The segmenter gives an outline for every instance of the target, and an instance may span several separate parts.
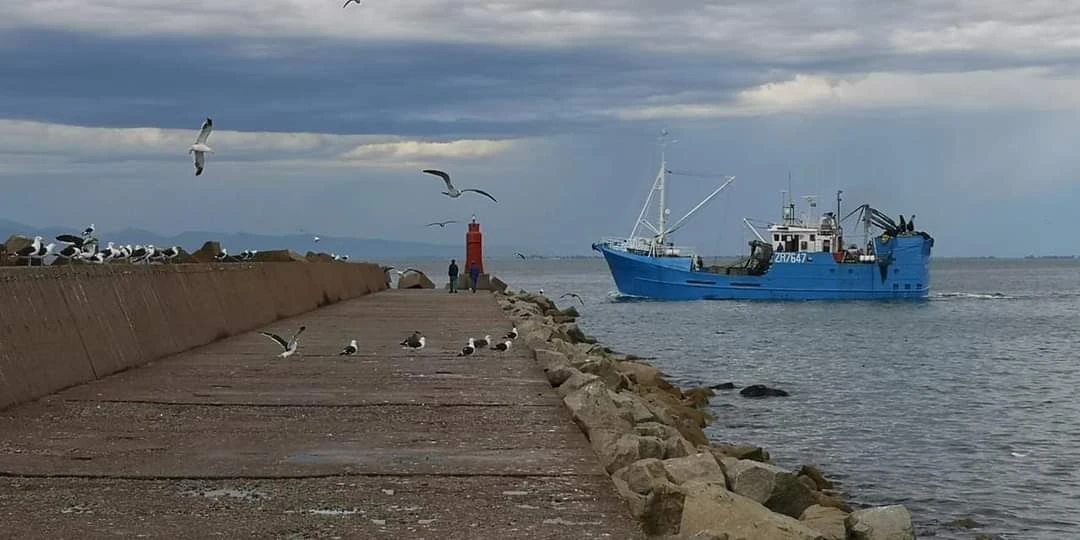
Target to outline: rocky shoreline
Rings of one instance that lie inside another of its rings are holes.
[[[703,430],[713,419],[706,407],[714,391],[709,388],[681,389],[665,380],[659,370],[633,356],[617,353],[584,334],[575,322],[579,315],[573,307],[561,311],[549,298],[531,293],[496,292],[498,302],[516,324],[521,340],[535,352],[535,357],[613,481],[614,487],[648,535],[659,538],[777,540],[906,540],[915,538],[911,515],[905,507],[898,505],[853,510],[816,466],[806,465],[794,472],[772,465],[768,453],[763,448],[710,442]]]

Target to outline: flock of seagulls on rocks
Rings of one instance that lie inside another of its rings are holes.
[[[63,234],[56,237],[57,242],[44,243],[43,236],[35,236],[31,244],[10,254],[14,258],[26,261],[28,267],[38,260],[41,265],[49,257],[72,264],[76,261],[93,264],[104,264],[118,262],[137,264],[168,263],[182,254],[180,248],[176,246],[161,248],[151,245],[129,245],[118,246],[113,242],[108,242],[104,249],[99,249],[99,240],[94,236],[95,228],[92,223],[79,235]]]
[[[491,350],[504,353],[510,350],[513,342],[519,335],[516,326],[504,335],[502,342],[494,343],[491,336],[487,335],[479,339],[469,337],[467,343],[456,356],[460,357],[470,356],[485,348]],[[281,353],[276,356],[280,358],[289,358],[299,351],[299,338],[306,330],[307,326],[300,326],[289,340],[275,333],[263,331],[257,332],[275,342],[281,349]],[[427,338],[419,331],[415,331],[399,343],[403,350],[418,351],[425,349],[427,345]],[[354,356],[360,351],[357,339],[351,339],[349,343],[336,355],[341,356]]]

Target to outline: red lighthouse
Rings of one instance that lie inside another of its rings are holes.
[[[471,221],[468,225],[468,229],[466,233],[466,256],[464,270],[466,276],[475,263],[479,268],[481,273],[484,273],[482,241],[482,235],[479,224],[474,215]]]

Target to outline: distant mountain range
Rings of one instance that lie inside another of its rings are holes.
[[[348,255],[354,260],[377,260],[390,258],[463,257],[464,245],[453,245],[374,239],[321,236],[320,242],[314,243],[312,234],[266,235],[246,233],[230,233],[191,231],[172,236],[166,236],[149,231],[131,228],[118,231],[98,231],[96,236],[104,243],[110,241],[120,244],[137,244],[161,246],[179,246],[190,251],[196,250],[207,241],[218,241],[233,254],[248,249],[260,250],[289,249],[301,254],[316,251]],[[39,235],[50,240],[61,234],[78,234],[81,230],[59,227],[37,227],[0,219],[0,241],[4,241],[12,234],[31,236]]]

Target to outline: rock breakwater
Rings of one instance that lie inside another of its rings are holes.
[[[710,442],[702,430],[714,419],[706,408],[714,390],[707,388],[682,389],[668,382],[658,370],[636,357],[617,353],[586,335],[576,323],[577,310],[561,310],[549,299],[541,295],[522,293],[497,293],[498,302],[515,322],[522,341],[535,352],[535,357],[587,439],[620,494],[647,534],[655,537],[766,540],[841,540],[852,538],[871,540],[900,540],[915,539],[910,514],[902,505],[853,511],[828,479],[812,464],[793,472],[772,464],[767,451],[757,447]]]

